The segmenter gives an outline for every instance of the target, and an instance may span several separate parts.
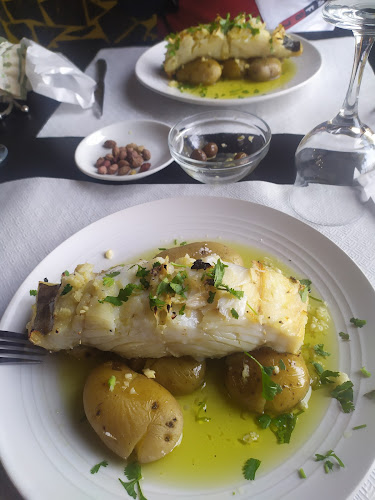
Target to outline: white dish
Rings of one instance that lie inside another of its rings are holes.
[[[293,61],[296,66],[296,73],[294,77],[282,87],[269,92],[265,94],[258,94],[252,97],[229,99],[219,99],[207,98],[193,95],[186,92],[184,93],[177,89],[168,85],[169,81],[162,69],[166,50],[166,42],[160,42],[143,53],[136,63],[135,72],[139,81],[148,88],[156,92],[171,98],[190,103],[215,106],[228,106],[253,104],[285,95],[299,88],[307,83],[311,78],[317,74],[321,67],[322,63],[322,59],[320,53],[315,46],[308,41],[294,34],[293,38],[302,42],[304,49],[303,54],[299,57],[293,58]]]
[[[323,419],[294,455],[271,471],[263,474],[258,470],[256,481],[243,481],[238,485],[204,490],[195,488],[190,478],[180,489],[167,484],[153,483],[143,480],[143,491],[148,500],[189,499],[223,500],[231,498],[235,487],[236,498],[261,500],[280,499],[291,500],[340,499],[351,498],[375,459],[374,402],[362,395],[375,388],[373,380],[361,377],[359,370],[364,365],[370,372],[375,373],[375,337],[372,330],[375,323],[375,293],[368,281],[347,255],[321,234],[300,221],[268,207],[233,199],[199,197],[161,200],[136,206],[111,215],[94,223],[74,235],[58,247],[38,265],[17,291],[2,319],[0,328],[22,332],[28,320],[33,299],[28,292],[46,275],[50,281],[58,280],[61,272],[85,261],[94,263],[96,270],[104,269],[157,247],[170,245],[175,238],[191,241],[205,239],[222,239],[264,249],[290,264],[298,272],[309,277],[329,305],[338,331],[350,331],[350,342],[339,341],[340,370],[348,373],[354,384],[356,411],[347,415],[339,410],[337,401],[332,401]],[[98,457],[98,450],[65,408],[57,367],[48,359],[40,366],[2,366],[0,392],[2,407],[0,415],[0,454],[5,468],[20,491],[28,500],[91,499],[109,500],[128,498],[117,478],[123,477],[123,464],[110,455],[110,466],[91,476],[90,468],[105,458],[105,449]],[[325,474],[321,462],[314,462],[314,454],[325,452],[332,448],[345,463],[345,469]],[[360,330],[350,326],[350,317],[366,319],[368,324]],[[367,428],[352,432],[353,436],[345,438],[343,434],[360,424],[367,424]],[[115,256],[111,261],[106,260],[103,253],[111,247]],[[308,479],[300,479],[296,471],[302,466]],[[360,498],[371,498],[364,492]],[[169,222],[154,223],[158,220]]]
[[[146,177],[155,173],[161,170],[167,166],[173,161],[170,155],[168,147],[168,134],[171,127],[161,122],[146,120],[130,120],[113,124],[105,127],[94,132],[82,140],[77,147],[75,153],[75,161],[79,169],[85,174],[91,177],[102,180],[119,182],[132,181]],[[103,145],[106,140],[113,140],[117,142],[118,146],[124,146],[133,142],[139,145],[142,145],[151,152],[150,169],[144,172],[131,175],[117,176],[119,175],[103,175],[99,174],[95,165],[98,158],[103,157],[112,151],[104,148]]]

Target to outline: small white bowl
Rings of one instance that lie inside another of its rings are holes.
[[[155,173],[161,170],[167,166],[173,161],[170,155],[167,143],[170,126],[161,122],[145,120],[130,120],[113,124],[100,129],[83,139],[78,146],[75,152],[75,161],[79,169],[85,174],[91,177],[102,180],[116,182],[132,181],[146,177]],[[144,172],[138,172],[133,175],[123,175],[99,174],[95,164],[99,157],[104,157],[107,153],[111,153],[111,149],[106,149],[102,146],[106,140],[115,140],[118,146],[125,146],[130,143],[135,143],[138,145],[142,145],[151,152],[150,169]]]
[[[218,110],[198,114],[184,119],[176,124],[169,133],[168,144],[172,157],[188,175],[201,182],[205,183],[218,184],[236,182],[251,173],[258,165],[268,152],[271,138],[271,131],[267,123],[255,115],[250,113],[233,110]],[[196,149],[202,150],[206,144],[212,142],[217,143],[218,151],[216,156],[203,161],[191,158],[192,152]],[[235,153],[246,153],[246,157],[239,159],[234,159]]]

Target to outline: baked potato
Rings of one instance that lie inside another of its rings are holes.
[[[246,72],[246,77],[251,80],[257,82],[263,82],[273,80],[277,78],[281,75],[282,67],[281,62],[278,58],[274,57],[265,57],[263,58],[255,58],[248,61]]]
[[[164,387],[174,395],[184,395],[192,393],[202,385],[204,380],[206,368],[206,364],[205,360],[201,361],[197,361],[190,356],[184,356],[179,358],[171,357],[167,357],[147,360],[144,369],[154,371],[155,381]]]
[[[244,353],[238,353],[231,355],[226,358],[225,386],[233,400],[244,408],[257,413],[269,412],[276,414],[288,412],[298,404],[306,395],[310,385],[310,378],[308,370],[301,354],[279,353],[269,348],[261,348],[250,353],[264,367],[274,366],[274,371],[270,378],[283,389],[272,401],[266,401],[262,395],[262,380],[260,366]],[[285,370],[279,366],[285,365]]]
[[[102,441],[115,453],[126,460],[133,452],[139,463],[146,463],[158,460],[173,450],[181,439],[183,426],[183,417],[179,405],[173,396],[163,387],[156,382],[128,368],[126,364],[118,361],[109,361],[97,367],[90,373],[84,386],[83,399],[85,413],[89,422]]]
[[[176,73],[176,79],[178,82],[187,83],[193,85],[211,85],[217,82],[220,78],[222,74],[222,69],[220,64],[216,60],[209,58],[199,58],[181,66]]]

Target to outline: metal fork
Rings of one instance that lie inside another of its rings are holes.
[[[48,351],[38,346],[33,345],[28,339],[27,333],[19,333],[8,331],[0,330],[0,364],[33,364],[41,362]]]

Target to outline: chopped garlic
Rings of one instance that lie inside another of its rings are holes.
[[[250,374],[250,369],[248,364],[245,363],[243,364],[242,377],[244,380],[248,378]]]
[[[155,371],[148,368],[146,368],[142,370],[145,376],[150,379],[154,379],[155,377]]]
[[[132,380],[133,376],[132,373],[126,373],[125,375],[125,379]]]
[[[280,370],[279,366],[274,366],[273,368],[274,374],[278,374],[280,371]]]
[[[105,254],[105,258],[108,259],[112,259],[113,257],[113,250],[110,249],[106,251]]]
[[[137,393],[134,388],[133,386],[130,390],[130,394],[137,394]]]
[[[259,438],[259,434],[258,434],[255,432],[251,432],[249,433],[244,435],[240,440],[241,442],[245,444],[249,444],[252,442],[256,442]]]

